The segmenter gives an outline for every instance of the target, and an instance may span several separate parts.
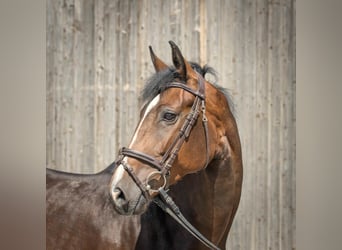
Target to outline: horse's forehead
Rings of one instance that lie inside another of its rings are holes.
[[[174,106],[175,105],[179,104],[180,100],[180,95],[181,97],[180,91],[176,89],[167,89],[161,96],[160,105]]]
[[[151,103],[148,103],[144,113],[144,115],[142,119],[143,120],[159,102],[160,98],[160,94],[156,95],[150,102]]]
[[[153,110],[153,108],[157,106],[160,100],[160,94],[156,95],[148,104],[147,103],[144,109],[143,110],[139,126],[138,127],[139,129],[140,127],[149,113]]]
[[[160,99],[160,94],[156,95],[148,105],[147,103],[147,107],[146,107],[143,115],[136,130],[129,147],[132,147],[136,141],[138,134],[139,131],[143,124],[146,117],[151,111],[158,103]]]

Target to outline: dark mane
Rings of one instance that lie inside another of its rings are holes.
[[[150,77],[147,82],[142,91],[141,96],[144,103],[151,101],[160,91],[167,84],[179,79],[178,74],[173,66],[165,70],[157,73]],[[196,63],[190,62],[193,69],[199,73],[204,77],[208,74],[212,75],[215,79],[215,82],[211,82],[218,90],[224,94],[226,98],[231,110],[234,115],[235,113],[235,106],[232,100],[231,94],[229,93],[228,89],[224,88],[216,84],[217,78],[217,74],[215,70],[211,67],[207,65],[203,67]]]

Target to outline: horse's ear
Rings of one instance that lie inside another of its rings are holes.
[[[177,70],[183,80],[187,80],[188,78],[196,75],[192,68],[190,64],[186,61],[181,53],[180,49],[178,47],[173,41],[169,41],[172,51],[172,57],[173,63]]]
[[[152,61],[153,64],[156,71],[157,72],[164,70],[168,68],[168,66],[155,55],[153,51],[151,46],[149,46],[150,54]]]

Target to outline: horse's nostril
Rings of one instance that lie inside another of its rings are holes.
[[[125,194],[124,193],[121,189],[117,187],[113,187],[112,193],[113,199],[117,207],[122,209],[123,211],[128,212],[129,206],[129,202],[126,198]]]
[[[118,200],[125,201],[126,199],[124,192],[119,188],[117,187],[113,187],[113,196],[115,200]]]

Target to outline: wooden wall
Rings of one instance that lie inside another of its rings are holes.
[[[145,81],[154,72],[147,46],[152,45],[157,55],[171,64],[171,54],[168,41],[173,40],[178,44],[187,59],[214,67],[219,74],[219,84],[230,89],[236,105],[236,115],[242,142],[244,162],[244,178],[242,200],[228,240],[228,249],[245,250],[295,249],[295,67],[295,0],[211,0],[168,1],[138,0],[47,0],[47,91],[46,95],[47,115],[47,167],[74,172],[91,173],[100,171],[114,161],[119,147],[128,145],[138,120],[139,104],[139,93]]]

